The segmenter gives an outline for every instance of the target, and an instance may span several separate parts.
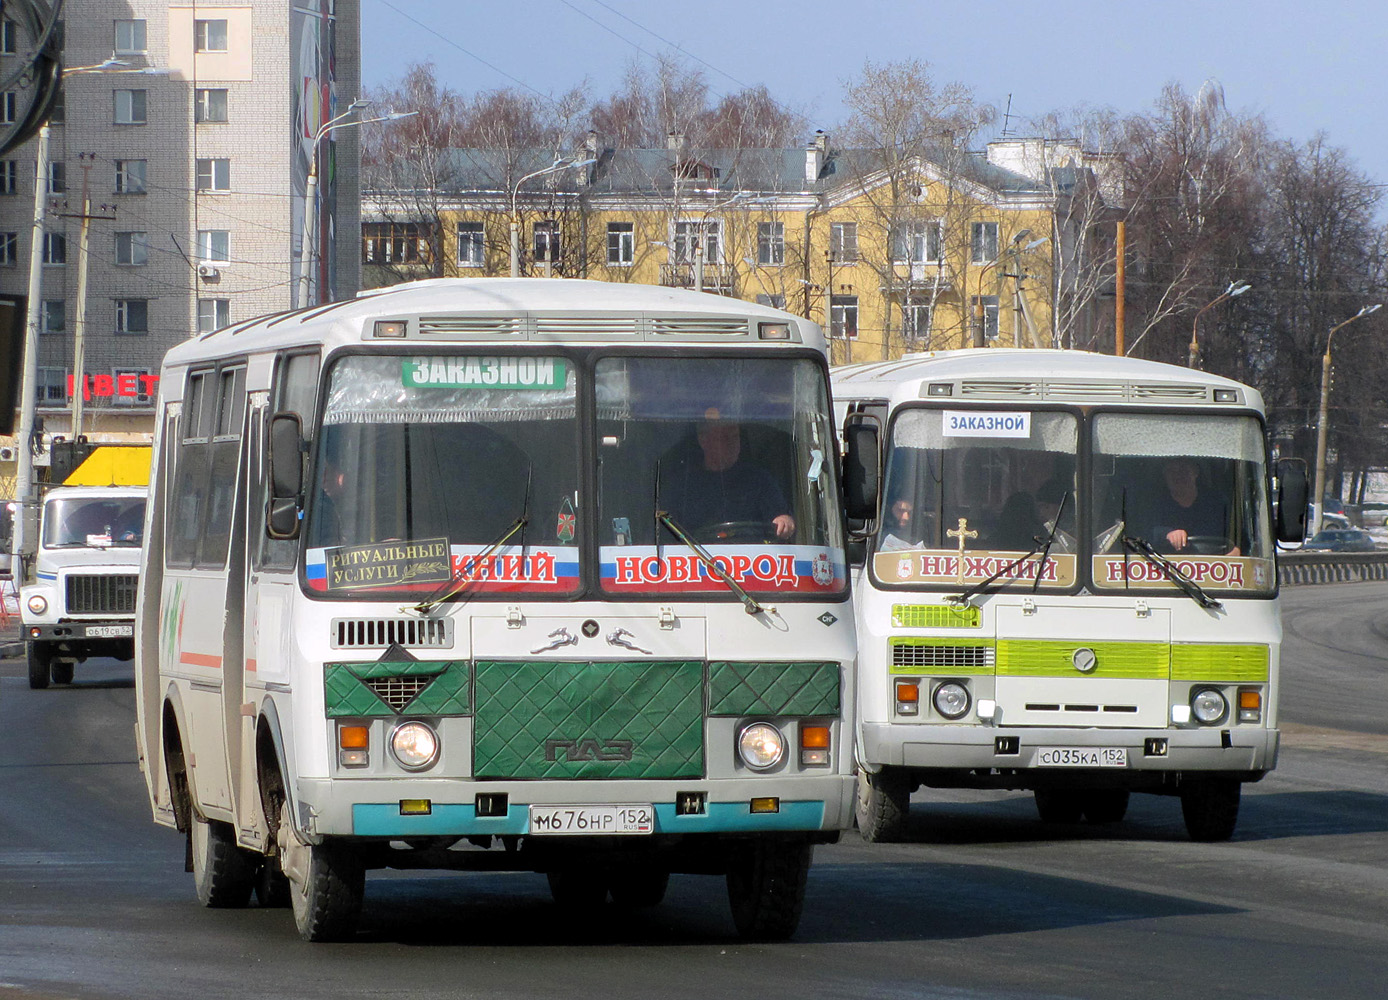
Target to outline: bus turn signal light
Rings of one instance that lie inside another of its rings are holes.
[[[827,766],[830,761],[830,729],[827,724],[801,725],[800,734],[801,760],[802,766]]]
[[[1256,690],[1241,690],[1238,695],[1239,703],[1238,718],[1240,722],[1261,723],[1261,692]]]
[[[919,684],[915,682],[898,681],[895,686],[896,698],[896,709],[898,714],[905,715],[918,715],[919,691]]]

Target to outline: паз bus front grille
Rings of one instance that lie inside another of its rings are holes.
[[[66,579],[66,609],[68,614],[134,614],[136,601],[137,575],[133,574],[116,575],[69,575]]]
[[[362,681],[366,686],[395,712],[402,712],[434,679],[433,675],[427,676],[402,676],[373,678]]]
[[[344,649],[398,645],[404,647],[453,648],[453,619],[387,618],[339,618],[332,620],[330,628],[330,646],[335,649]]]
[[[924,671],[977,669],[991,671],[995,661],[994,648],[990,645],[925,644],[909,643],[898,640],[891,645],[891,668],[908,668]]]

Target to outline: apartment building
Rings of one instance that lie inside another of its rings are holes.
[[[71,399],[85,385],[82,431],[93,441],[135,440],[152,432],[160,359],[169,348],[197,333],[300,305],[304,216],[309,218],[308,302],[353,295],[359,284],[359,252],[354,240],[335,241],[336,232],[358,232],[357,129],[335,129],[317,140],[323,124],[348,107],[360,89],[358,1],[332,0],[157,3],[144,0],[68,0],[63,9],[64,95],[50,122],[47,218],[42,248],[37,412],[45,449],[53,436],[72,434]],[[0,159],[0,293],[27,294],[35,203],[36,139]],[[30,45],[19,24],[7,22],[0,71],[16,64]],[[316,144],[319,176],[315,204],[306,210],[306,187]],[[75,334],[84,306],[82,375],[74,373]],[[84,222],[88,244],[85,303],[78,302]],[[0,454],[0,476],[13,476],[12,443]],[[16,102],[0,95],[0,114]]]

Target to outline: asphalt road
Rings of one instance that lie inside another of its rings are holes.
[[[1278,771],[1245,791],[1239,830],[1228,844],[1189,843],[1176,800],[1136,795],[1126,821],[1114,827],[1044,827],[1026,794],[921,791],[914,800],[911,844],[868,846],[852,835],[817,853],[804,920],[794,942],[746,946],[734,938],[720,880],[677,876],[666,905],[632,918],[610,907],[576,923],[558,914],[539,875],[373,873],[359,939],[346,945],[304,945],[285,910],[208,911],[197,906],[178,836],[151,823],[133,751],[133,691],[130,666],[108,661],[79,667],[75,686],[30,692],[20,660],[0,662],[0,998],[412,997],[887,997],[992,998],[1249,997],[1382,998],[1388,978],[1388,645],[1388,584],[1358,584],[1287,589],[1283,753]]]

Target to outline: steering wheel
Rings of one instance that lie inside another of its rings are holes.
[[[755,520],[733,520],[703,526],[694,533],[701,542],[726,544],[743,543],[764,543],[776,539],[776,528],[773,522]]]
[[[1235,546],[1234,540],[1224,536],[1208,535],[1188,535],[1186,547],[1174,555],[1179,556],[1189,553],[1200,555],[1223,555],[1229,553]]]

